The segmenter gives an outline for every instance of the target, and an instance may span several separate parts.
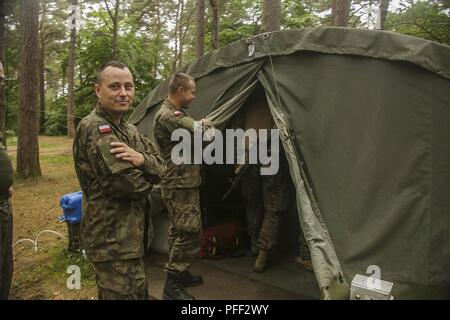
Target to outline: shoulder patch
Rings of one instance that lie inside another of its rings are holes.
[[[183,112],[177,110],[176,112],[175,110],[173,114],[177,116],[185,115],[183,113]]]
[[[109,124],[104,124],[106,125],[100,125],[98,128],[100,133],[105,134],[103,133],[108,133],[112,132],[112,130]]]

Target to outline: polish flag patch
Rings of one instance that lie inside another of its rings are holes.
[[[107,125],[102,125],[98,127],[100,133],[105,134],[103,133],[108,133],[112,132],[112,130],[110,126],[111,125],[105,124]]]
[[[179,111],[174,111],[174,115],[179,116],[183,115],[183,112]]]

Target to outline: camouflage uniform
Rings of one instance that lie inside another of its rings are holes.
[[[138,128],[128,123],[122,118],[120,123],[113,122],[111,116],[98,104],[96,109],[81,121],[77,129],[73,147],[76,173],[83,193],[83,216],[81,224],[81,239],[88,256],[93,263],[96,272],[100,298],[123,299],[145,298],[146,287],[146,278],[143,266],[145,217],[147,210],[147,198],[159,176],[165,170],[165,166],[152,143],[142,135]],[[110,142],[122,142],[144,155],[144,164],[138,169],[126,161],[118,159],[110,153]]]
[[[99,300],[149,300],[148,287],[148,281],[146,276],[144,263],[142,258],[137,258],[135,259],[121,260],[102,262],[97,262],[93,264],[96,275],[96,279],[99,287]]]
[[[196,255],[200,248],[200,241],[202,232],[202,228],[199,195],[199,187],[202,183],[201,172],[201,166],[196,164],[185,164],[175,165],[171,159],[171,154],[172,148],[179,142],[170,140],[173,131],[179,128],[183,128],[193,133],[197,123],[183,110],[179,110],[166,99],[156,114],[154,120],[154,136],[161,153],[162,158],[167,164],[167,171],[164,177],[162,177],[162,198],[168,210],[170,222],[169,227],[169,261],[165,266],[165,270],[170,273],[179,274],[189,270]]]
[[[274,175],[260,175],[261,164],[246,164],[249,166],[246,171],[241,180],[241,191],[246,201],[246,211],[247,229],[253,244],[256,244],[258,248],[268,251],[277,244],[278,237],[282,213],[287,210],[289,203],[289,190],[287,182],[288,176],[288,168],[287,161],[283,152],[279,152],[279,171]],[[235,129],[241,128],[248,129],[263,129],[273,126],[272,117],[261,111],[261,104],[253,101],[251,107],[254,114],[252,117],[248,115],[249,111],[247,109],[247,116],[239,115],[232,119],[229,124],[230,128]],[[249,158],[249,151],[250,147],[245,140],[245,157],[247,162]],[[265,117],[263,120],[263,125],[256,123],[260,117]],[[246,165],[237,165],[241,168]],[[235,155],[237,150],[235,147]]]
[[[11,162],[4,147],[2,140],[2,136],[0,134],[0,299],[8,299],[12,280],[13,270],[12,236],[13,230],[13,220],[12,209],[9,197],[9,189],[12,185],[13,179],[13,171]]]
[[[242,192],[246,200],[246,212],[248,231],[252,241],[256,243],[259,248],[268,251],[276,245],[280,226],[281,214],[288,209],[289,201],[289,190],[288,190],[286,167],[280,157],[280,164],[279,171],[274,175],[260,175],[260,165],[250,165],[242,180]]]
[[[246,201],[246,216],[248,232],[252,240],[259,248],[266,250],[271,249],[277,242],[280,225],[280,214],[288,209],[291,193],[288,187],[288,183],[289,175],[287,159],[283,151],[280,151],[280,165],[278,173],[273,176],[260,176],[260,170],[261,168],[259,164],[249,165],[246,173],[242,176],[241,187],[241,191]],[[301,257],[306,260],[310,260],[310,252],[302,231],[300,230],[298,243]],[[246,118],[242,115],[237,115],[229,122],[229,127],[233,129],[244,128],[248,129],[249,125],[246,122]],[[247,160],[248,158],[248,146],[246,142],[245,149]],[[258,120],[259,113],[253,120],[254,121]],[[236,155],[237,149],[234,150]]]

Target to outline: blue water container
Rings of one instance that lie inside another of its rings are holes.
[[[60,217],[60,220],[66,222],[70,224],[78,224],[81,222],[82,214],[82,191],[73,193],[67,194],[61,197],[60,201],[60,205],[64,212],[64,215]]]

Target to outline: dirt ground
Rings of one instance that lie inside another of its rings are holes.
[[[60,196],[80,190],[73,165],[72,152],[72,140],[66,137],[49,137],[41,136],[39,140],[42,177],[29,180],[16,180],[14,184],[15,193],[12,200],[14,220],[13,248],[14,254],[14,275],[10,298],[18,300],[29,299],[60,300],[85,300],[98,299],[94,273],[89,263],[78,254],[69,254],[66,249],[68,244],[67,237],[68,232],[66,224],[59,221],[58,217],[63,213],[59,205]],[[237,272],[233,269],[236,264],[232,261],[233,268],[222,268],[216,264],[198,260],[194,263],[193,272],[202,274],[205,279],[205,285],[187,290],[200,299],[234,299],[241,300],[287,299],[291,300],[310,298],[292,290],[288,290],[272,285],[282,279],[287,280],[286,288],[298,281],[299,286],[314,282],[312,274],[300,274],[301,278],[293,279],[274,274],[275,280],[269,283],[270,274],[254,275],[251,271],[252,257],[245,257],[240,260],[242,272]],[[163,254],[153,253],[146,257],[146,268],[149,275],[151,294],[160,300],[165,278],[163,266],[168,257]],[[66,272],[72,264],[81,268],[81,288],[70,290],[67,286],[67,281],[72,274]],[[9,144],[8,151],[15,166],[16,148],[13,140]],[[296,271],[277,270],[278,273],[296,273]],[[36,252],[33,242],[38,242]]]
[[[76,257],[70,257],[65,251],[67,244],[67,227],[65,223],[61,223],[58,218],[63,212],[59,205],[60,197],[68,193],[79,191],[79,186],[74,170],[72,156],[72,140],[66,137],[43,137],[39,137],[40,159],[42,177],[29,180],[16,180],[14,184],[14,194],[12,199],[14,222],[13,244],[14,260],[14,276],[11,290],[10,299],[93,299],[97,294],[92,275],[86,280],[82,278],[82,285],[80,290],[67,290],[66,281],[71,274],[67,274],[67,269]],[[16,151],[15,143],[10,141],[8,151],[15,167]],[[30,240],[18,242],[23,239],[31,239],[33,242],[42,230],[49,230],[60,233],[63,237],[51,232],[45,232],[40,235],[37,241],[37,252]]]

